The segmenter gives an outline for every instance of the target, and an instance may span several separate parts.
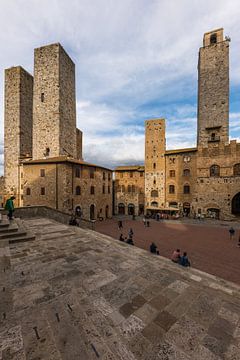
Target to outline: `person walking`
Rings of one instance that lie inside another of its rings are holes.
[[[128,234],[130,239],[131,238],[133,237],[133,231],[131,227]]]
[[[232,240],[234,236],[235,232],[234,228],[232,226],[229,230],[230,238],[230,240]]]
[[[123,227],[123,225],[122,220],[119,220],[118,223],[118,228],[120,231]]]
[[[8,212],[7,216],[9,220],[12,220],[13,219],[14,205],[15,196],[12,196],[8,199],[7,200],[5,206],[5,210],[9,211]]]
[[[146,219],[144,215],[143,220],[144,227],[146,227]]]

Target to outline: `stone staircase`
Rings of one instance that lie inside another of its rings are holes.
[[[23,242],[35,240],[35,235],[32,234],[27,231],[23,228],[22,228],[20,219],[15,219],[10,221],[6,218],[3,218],[0,222],[0,242],[3,241],[8,241],[9,243],[10,244]]]

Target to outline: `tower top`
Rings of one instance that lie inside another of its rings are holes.
[[[208,32],[204,34],[203,41],[203,47],[209,46],[220,42],[224,41],[223,34],[224,30],[223,28],[219,28]]]

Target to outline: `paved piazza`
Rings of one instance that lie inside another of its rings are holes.
[[[142,220],[134,221],[123,219],[123,229],[121,232],[126,237],[130,228],[132,228],[134,233],[133,239],[136,246],[140,247],[149,251],[149,246],[153,240],[158,247],[160,254],[165,257],[170,258],[174,249],[179,248],[183,251],[187,251],[193,267],[211,274],[216,275],[226,280],[240,284],[240,248],[237,246],[240,235],[240,223],[230,223],[218,221],[214,222],[205,220],[200,222],[195,220],[187,219],[180,221],[173,220],[158,222],[154,220],[150,220],[150,228],[145,228]],[[96,223],[96,230],[117,239],[119,238],[120,232],[118,228],[116,219]],[[230,240],[229,231],[230,226],[233,226],[236,230],[234,239]]]
[[[115,360],[119,359],[126,360],[142,359],[147,360],[161,359],[166,360],[221,360],[238,360],[240,356],[240,295],[238,286],[194,269],[184,269],[171,263],[168,259],[150,254],[144,250],[125,244],[93,231],[70,227],[42,218],[25,220],[23,225],[36,234],[36,240],[8,246],[8,242],[0,241],[0,276],[1,287],[0,306],[1,310],[0,327],[0,359],[33,360],[51,360],[56,359],[77,360],[94,359]],[[227,262],[221,266],[228,266]]]

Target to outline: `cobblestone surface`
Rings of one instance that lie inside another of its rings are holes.
[[[62,359],[73,360],[97,359],[112,360],[155,360],[159,359],[170,360],[176,359],[193,360],[228,360],[239,359],[240,347],[240,300],[239,287],[227,282],[194,269],[185,269],[177,267],[165,258],[152,255],[141,249],[125,244],[93,231],[65,226],[48,219],[26,219],[23,224],[37,236],[35,241],[10,246],[5,242],[0,242],[0,359],[33,360],[58,360]]]

